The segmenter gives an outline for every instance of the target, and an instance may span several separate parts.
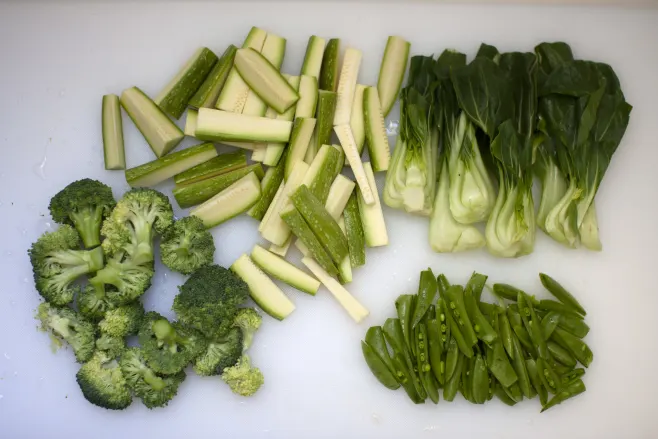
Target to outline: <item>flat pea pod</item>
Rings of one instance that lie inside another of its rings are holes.
[[[486,362],[489,369],[493,375],[504,387],[508,387],[518,381],[518,377],[514,368],[510,362],[500,341],[497,341],[492,348],[486,348]]]
[[[429,360],[432,372],[439,383],[443,385],[445,381],[446,365],[444,358],[443,344],[441,338],[440,325],[437,319],[432,319],[427,321],[427,330],[429,349]]]
[[[445,293],[450,286],[451,286],[447,278],[444,274],[440,274],[437,278],[438,289],[439,295],[442,298],[447,302],[447,300],[445,296]]]
[[[414,370],[415,365],[408,350],[402,329],[402,326],[399,319],[388,318],[382,328],[385,338],[391,347],[395,355],[399,354],[405,363],[406,373],[411,379],[411,384],[415,387],[416,392],[423,401],[426,397],[424,390],[417,375]]]
[[[558,327],[556,328],[551,337],[551,340],[555,342],[560,346],[570,352],[583,366],[588,367],[593,360],[593,353],[587,344],[582,340],[566,331],[565,331]]]
[[[434,303],[438,296],[438,287],[437,280],[430,268],[426,270],[422,271],[420,275],[418,292],[415,301],[415,306],[411,320],[411,327],[415,328],[421,321],[431,305]]]
[[[513,400],[517,402],[521,402],[523,399],[523,394],[518,383],[519,382],[515,383],[511,386],[507,388],[503,388],[506,394]]]
[[[462,370],[466,362],[466,357],[462,355],[458,352],[456,364],[454,372],[450,378],[446,380],[443,393],[444,400],[449,401],[453,401],[459,389],[462,374]]]
[[[585,369],[581,368],[577,368],[570,371],[566,373],[561,376],[562,384],[565,385],[576,379],[578,379],[585,375]]]
[[[550,311],[543,317],[542,322],[542,329],[544,337],[548,340],[555,329],[557,327],[560,320],[560,314],[554,311]]]
[[[467,284],[463,297],[464,302],[468,317],[472,324],[477,337],[488,345],[491,346],[494,341],[498,338],[498,335],[489,322],[479,309],[475,295],[471,287]]]
[[[570,367],[575,367],[577,363],[576,359],[571,355],[569,351],[563,348],[559,345],[552,341],[547,342],[548,349],[554,359],[558,362],[565,366]]]
[[[447,298],[446,303],[447,312],[451,313],[461,332],[464,336],[465,341],[471,346],[475,345],[477,342],[477,336],[468,315],[464,301],[464,289],[459,285],[453,285],[448,288],[445,293]]]
[[[561,314],[568,315],[581,319],[584,317],[571,308],[558,301],[548,299],[540,300],[538,304],[535,304],[535,307],[540,310],[547,311],[555,311]]]
[[[570,383],[562,390],[557,394],[546,404],[542,408],[541,413],[573,397],[585,392],[586,388],[582,380],[576,379]]]
[[[451,379],[456,370],[457,366],[458,359],[461,354],[456,341],[453,336],[452,338],[451,336],[446,355],[445,377],[444,381],[447,382]]]
[[[416,357],[418,373],[420,377],[420,380],[429,398],[436,404],[439,402],[439,393],[437,383],[431,371],[431,366],[429,362],[428,340],[427,329],[425,324],[421,322],[415,329],[417,349],[418,353]]]
[[[574,335],[579,338],[583,338],[589,333],[590,327],[586,324],[584,320],[567,314],[559,314],[559,320],[558,327]]]
[[[563,375],[568,373],[574,370],[575,366],[566,366],[558,362],[557,362],[553,357],[551,362],[549,362],[549,363],[553,370],[559,375]]]
[[[495,295],[499,297],[507,300],[516,302],[520,290],[513,286],[508,284],[502,283],[495,283],[493,286],[493,291]]]
[[[381,384],[390,389],[395,390],[400,387],[400,385],[396,377],[383,362],[380,358],[366,342],[361,341],[362,350],[365,360],[371,371]]]
[[[403,294],[398,297],[395,302],[395,305],[398,317],[401,324],[405,342],[407,346],[413,352],[411,340],[411,320],[413,309],[413,295]]]
[[[501,313],[498,318],[498,327],[497,329],[503,346],[508,355],[513,359],[512,335],[513,337],[512,330],[509,320],[506,313]]]
[[[530,382],[527,371],[523,353],[521,347],[521,345],[517,337],[513,337],[513,344],[514,358],[512,361],[516,374],[518,378],[518,384],[523,394],[527,398],[531,398]]]
[[[414,382],[414,377],[412,376],[405,363],[405,359],[401,353],[395,352],[392,358],[393,364],[396,370],[396,376],[398,380],[411,400],[416,404],[420,404],[424,403],[424,398],[421,398],[417,391]]]
[[[546,389],[543,385],[538,372],[536,362],[530,358],[525,360],[529,378],[532,385],[537,393],[539,397],[540,402],[542,406],[546,404],[548,400],[548,393]]]
[[[531,352],[535,352],[535,347],[525,327],[521,325],[513,325],[512,328],[515,335],[523,346],[526,349]]]
[[[437,318],[440,324],[441,334],[441,339],[443,343],[444,350],[448,350],[448,344],[451,337],[450,326],[446,315],[447,313],[444,300],[440,297],[437,302]]]
[[[472,382],[473,370],[475,362],[475,357],[471,358],[467,358],[465,361],[465,365],[462,369],[460,388],[462,395],[466,400],[472,403],[476,403],[475,402],[472,395]]]
[[[495,388],[494,393],[495,395],[500,401],[509,406],[513,406],[517,404],[517,401],[516,401],[509,396],[508,395],[505,388],[504,387],[499,385]]]
[[[464,335],[463,335],[459,326],[453,317],[448,312],[446,315],[450,329],[450,333],[452,337],[456,342],[459,349],[467,358],[471,358],[474,354],[472,345],[466,342]]]
[[[391,373],[395,372],[386,343],[382,329],[380,326],[372,326],[366,332],[365,341],[373,351],[373,352],[379,356],[380,360],[384,363]]]
[[[553,394],[557,394],[560,390],[562,386],[559,376],[546,361],[541,358],[537,358],[536,363],[538,375],[542,384],[549,392]]]
[[[573,295],[566,290],[560,283],[545,273],[540,273],[539,276],[542,284],[546,289],[548,291],[562,303],[584,316],[587,314],[584,308]]]
[[[467,283],[466,288],[470,288],[476,300],[476,302],[480,302],[482,293],[487,280],[488,276],[475,272],[474,272]]]
[[[536,314],[532,303],[528,300],[528,296],[521,291],[517,300],[522,321],[535,347],[537,352],[542,359],[549,359],[549,354],[545,339],[542,330],[541,322]]]
[[[479,353],[475,357],[474,363],[472,371],[472,375],[470,378],[472,399],[478,404],[483,404],[489,398],[489,377],[486,364],[484,358]]]

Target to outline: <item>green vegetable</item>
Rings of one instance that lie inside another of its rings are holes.
[[[227,48],[208,74],[204,81],[189,101],[188,105],[193,108],[214,108],[220,93],[223,88],[229,73],[232,68],[237,48],[231,44]]]
[[[346,158],[353,172],[361,193],[366,204],[371,205],[375,204],[375,200],[376,186],[371,184],[365,170],[365,165],[362,161],[360,152],[358,150],[349,124],[334,125],[334,130],[337,136]]]
[[[540,357],[546,360],[549,360],[549,355],[544,334],[543,335],[541,321],[537,316],[531,301],[526,300],[527,296],[523,293],[520,292],[517,300],[521,318],[526,329]]]
[[[102,129],[105,169],[108,170],[114,170],[125,169],[126,165],[125,160],[125,153],[123,135],[122,118],[121,118],[119,97],[113,94],[103,95],[102,104]]]
[[[528,372],[529,378],[535,390],[539,396],[540,402],[542,406],[546,404],[548,397],[548,393],[546,389],[543,385],[539,375],[536,363],[533,359],[529,358],[530,359],[526,359],[526,368]]]
[[[431,372],[431,367],[429,361],[428,338],[427,329],[424,323],[419,323],[414,331],[415,333],[414,341],[416,344],[416,356],[418,372],[419,373],[421,382],[429,398],[436,404],[439,402],[439,393],[438,384],[434,376]]]
[[[354,99],[350,119],[350,126],[354,139],[357,151],[361,155],[365,145],[366,135],[365,128],[364,105],[364,93],[367,86],[357,83],[354,94]],[[389,153],[389,161],[390,159],[390,151]]]
[[[230,172],[247,166],[246,154],[244,150],[241,150],[233,152],[220,154],[216,157],[206,161],[174,176],[174,181],[177,187],[190,184]]]
[[[311,139],[313,135],[313,131],[316,125],[316,119],[310,118],[299,118],[294,121],[288,149],[288,154],[285,161],[285,180],[288,181],[295,167],[299,162],[303,161]]]
[[[263,44],[262,50],[258,50],[262,57],[270,63],[273,68],[279,71],[283,62],[286,50],[287,40],[272,33],[268,33]],[[242,110],[242,114],[260,116],[265,116],[268,110],[268,106],[254,90],[249,90],[249,92]],[[248,50],[244,48],[241,50]]]
[[[376,87],[368,87],[364,90],[363,99],[363,106],[366,138],[367,142],[369,155],[374,172],[385,171],[388,169],[390,160],[390,149],[384,123],[384,119]]]
[[[227,368],[235,365],[241,356],[243,351],[244,340],[242,331],[238,328],[233,328],[228,330],[225,334],[208,341],[207,349],[197,357],[194,363],[194,371],[201,376],[210,376],[219,375]]]
[[[89,361],[82,365],[76,376],[76,380],[85,398],[91,403],[102,408],[114,410],[120,410],[124,409],[130,405],[132,401],[132,396],[124,376],[117,361],[101,351],[97,351]]]
[[[389,36],[387,42],[380,68],[377,86],[378,93],[381,99],[382,105],[381,105],[383,116],[387,116],[398,97],[406,69],[408,61],[410,49],[410,43],[398,36]]]
[[[316,122],[315,130],[311,139],[304,158],[308,163],[312,162],[320,148],[326,144],[330,144],[337,99],[337,94],[331,91],[319,90],[317,102],[317,109],[315,114]]]
[[[551,340],[555,341],[560,346],[572,354],[583,366],[588,367],[593,360],[593,353],[587,344],[580,339],[560,328],[556,328],[551,337]]]
[[[315,295],[320,286],[320,282],[307,274],[292,264],[257,245],[252,250],[251,258],[263,271],[297,289],[312,295]]]
[[[319,79],[319,88],[323,90],[335,92],[337,88],[338,80],[338,72],[339,64],[338,66],[340,51],[340,39],[335,38],[328,41],[324,50]]]
[[[224,370],[221,376],[222,380],[227,383],[233,392],[242,396],[251,396],[264,384],[264,378],[260,369],[252,366],[250,359],[245,353],[235,365]]]
[[[107,311],[98,325],[99,329],[102,334],[108,335],[114,337],[123,338],[137,333],[141,325],[144,314],[144,309],[142,303],[137,302],[123,306]]]
[[[311,118],[315,116],[318,102],[318,82],[316,77],[312,76],[307,76],[302,74],[300,77],[300,84],[298,89],[299,99],[296,104],[295,111],[295,118],[306,117]]]
[[[315,77],[317,79],[319,78],[322,65],[324,49],[325,49],[325,40],[319,36],[312,35],[309,39],[304,59],[301,70],[300,75],[306,75]]]
[[[344,218],[351,266],[354,268],[365,264],[365,238],[356,193],[353,192],[350,196],[344,211]]]
[[[337,97],[336,109],[334,117],[334,126],[337,125],[349,124],[350,120],[351,112],[357,80],[362,58],[362,53],[360,50],[350,47],[344,51],[338,84],[336,89]]]
[[[224,142],[272,142],[276,143],[287,142],[291,138],[292,122],[281,119],[273,119],[258,116],[238,114],[230,112],[205,108],[199,108],[195,136],[201,140]]]
[[[451,377],[447,379],[444,389],[443,397],[447,401],[453,401],[459,389],[462,373],[466,363],[466,358],[461,354],[457,356],[457,360],[455,368],[453,373]]]
[[[367,193],[363,191],[363,186],[360,184],[357,192],[357,199],[361,221],[364,232],[365,242],[368,247],[374,247],[385,246],[389,243],[387,230],[381,204],[378,193],[374,174],[369,162],[363,163],[364,174],[373,197],[373,202],[369,204],[366,195]]]
[[[421,272],[417,296],[411,319],[411,327],[414,328],[419,324],[426,314],[429,309],[438,297],[438,287],[436,278],[430,268]]]
[[[67,307],[59,307],[52,305],[47,302],[43,302],[38,306],[37,316],[41,323],[41,327],[44,331],[48,331],[58,339],[66,342],[72,349],[78,362],[83,363],[87,361],[92,357],[95,347],[95,335],[96,331],[95,326],[75,311]]]
[[[568,399],[578,395],[585,392],[586,390],[585,386],[582,380],[578,379],[567,385],[565,389],[561,391],[551,399],[548,403],[543,405],[542,412],[550,408],[563,402]]]
[[[268,143],[266,149],[263,164],[269,166],[276,166],[279,162],[283,153],[287,146],[285,143]],[[275,110],[271,109],[267,110],[266,116],[273,116],[274,118],[289,121],[293,121],[295,118],[295,106],[293,106],[282,114],[277,114]],[[284,74],[284,76],[291,86],[297,91],[299,90],[300,82],[300,77],[287,75]],[[291,133],[291,141],[294,135],[294,123],[293,125],[293,133]]]
[[[309,250],[312,257],[319,263],[321,267],[331,275],[337,275],[338,271],[333,259],[324,247],[320,240],[315,234],[299,211],[293,206],[291,206],[280,214],[281,217],[295,236],[299,238]]]
[[[395,390],[400,387],[400,385],[396,377],[369,345],[363,340],[361,344],[363,355],[373,375],[386,387],[390,389]]]
[[[215,247],[213,237],[206,229],[202,221],[198,218],[194,216],[189,216],[176,221],[165,231],[160,242],[160,254],[163,264],[172,270],[188,275],[194,272],[201,267],[212,264],[214,257]]]
[[[282,158],[276,166],[268,168],[261,182],[261,197],[250,209],[247,213],[248,215],[257,220],[262,220],[273,200],[279,187],[283,181],[285,168],[285,151]]]
[[[126,348],[126,343],[125,338],[112,336],[106,334],[102,334],[96,341],[95,346],[97,351],[101,351],[108,356],[112,358],[118,358],[122,355]]]
[[[588,334],[590,329],[588,325],[581,318],[566,314],[560,314],[558,326],[562,329],[570,333],[579,338],[584,338]]]
[[[340,159],[340,154],[338,150],[330,145],[322,145],[316,156],[310,164],[310,166],[304,177],[302,184],[308,187],[311,193],[323,204],[327,202],[330,188],[339,171],[338,166],[338,162]]]
[[[549,276],[540,272],[539,276],[543,286],[555,297],[561,302],[570,307],[580,314],[584,316],[587,314],[582,305],[559,283]]]

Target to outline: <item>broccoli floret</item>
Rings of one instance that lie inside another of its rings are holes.
[[[95,349],[95,341],[96,329],[94,325],[83,318],[83,316],[68,307],[57,307],[45,302],[39,305],[37,315],[41,323],[43,330],[48,330],[59,339],[67,342],[72,348],[78,362],[83,363],[90,359]]]
[[[211,376],[221,374],[225,368],[235,365],[242,354],[243,340],[242,333],[239,328],[233,328],[226,336],[216,340],[210,340],[206,351],[199,356],[195,362],[194,369],[197,374],[203,376]]]
[[[248,355],[244,354],[234,366],[225,369],[221,376],[222,380],[227,383],[233,392],[242,396],[251,396],[264,384],[264,378],[262,372],[257,367],[252,367],[250,359]]]
[[[240,308],[237,312],[233,324],[241,330],[243,337],[243,350],[247,350],[251,346],[255,332],[258,330],[262,322],[262,316],[253,308]]]
[[[135,265],[141,265],[153,261],[153,239],[155,235],[163,233],[173,222],[173,211],[169,199],[163,194],[155,190],[146,188],[135,188],[125,193],[107,218],[103,223],[101,231],[105,237],[102,246],[106,254],[111,256],[116,254],[125,252]]]
[[[103,252],[98,248],[91,250],[79,250],[80,244],[80,239],[76,231],[71,226],[65,225],[53,232],[45,233],[32,245],[28,252],[32,265],[36,289],[47,301],[60,306],[65,305],[72,301],[75,295],[81,288],[72,284],[76,279],[85,274],[99,270],[103,267]]]
[[[104,316],[103,320],[100,321],[99,326],[101,333],[114,337],[122,338],[137,333],[141,325],[142,319],[144,315],[144,310],[143,306],[139,301],[131,304],[123,306],[107,311]]]
[[[210,265],[201,268],[192,274],[180,288],[180,293],[175,297],[172,309],[176,313],[179,320],[185,324],[200,331],[210,339],[216,339],[222,337],[232,325],[234,316],[239,306],[247,300],[249,293],[248,286],[244,281],[227,269],[216,265]]]
[[[183,370],[173,375],[163,376],[159,376],[147,365],[146,358],[140,348],[130,348],[123,353],[119,363],[124,376],[128,385],[135,395],[141,399],[145,406],[150,409],[158,407],[164,407],[177,393],[178,388],[185,378],[186,374]]]
[[[120,357],[126,347],[125,338],[123,337],[114,336],[103,334],[96,340],[96,349],[104,352],[111,358],[115,358]]]
[[[145,314],[138,336],[143,353],[149,364],[155,372],[165,374],[174,374],[180,371],[190,363],[206,349],[207,343],[202,334],[177,322],[170,323],[167,319],[156,312],[149,312]]]
[[[77,294],[77,306],[80,313],[86,318],[92,321],[97,322],[101,320],[107,311],[116,308],[116,305],[110,301],[104,288],[96,288],[90,284]]]
[[[163,264],[172,270],[188,275],[192,273],[201,267],[212,264],[214,256],[215,247],[212,235],[205,227],[201,219],[194,216],[189,216],[174,222],[163,234],[160,244],[160,254]]]
[[[98,181],[90,179],[82,179],[68,185],[51,199],[49,207],[52,219],[57,223],[73,225],[82,238],[85,247],[90,248],[100,245],[100,230],[103,219],[109,214],[116,204],[110,187]]]
[[[83,365],[76,375],[76,379],[81,390],[85,398],[93,404],[106,409],[119,410],[124,409],[130,405],[132,401],[132,397],[122,372],[117,361],[106,353],[101,351],[97,351],[90,360]]]

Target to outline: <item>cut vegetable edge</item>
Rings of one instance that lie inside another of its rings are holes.
[[[286,50],[286,39],[283,38],[275,34],[269,33],[267,35],[261,51],[262,56],[270,62],[275,69],[279,70],[283,62]],[[268,108],[264,101],[251,89],[245,103],[242,113],[248,115],[264,116]]]
[[[198,112],[197,125],[195,132],[196,137],[203,140],[217,141],[221,143],[232,142],[288,142],[292,128],[292,123],[287,121],[263,117],[243,115],[225,111],[205,108],[200,108]]]
[[[300,291],[313,295],[315,295],[320,286],[320,282],[294,265],[256,244],[252,249],[251,258],[254,263],[262,269],[266,273]]]
[[[339,274],[338,277],[341,284],[346,284],[352,282],[353,278],[352,269],[349,252],[338,265]],[[342,216],[338,220],[339,227],[340,227],[344,235],[346,235],[346,230],[344,220]]]
[[[386,118],[398,97],[402,84],[409,58],[410,47],[410,43],[398,36],[390,36],[387,41],[378,77],[377,88],[381,102],[382,114]]]
[[[356,85],[358,79],[358,75],[362,58],[362,53],[360,50],[348,47],[345,52],[337,89],[337,101],[333,124],[338,125],[349,124]]]
[[[285,258],[292,242],[292,237],[289,237],[284,244],[285,245],[279,246],[275,244],[270,244],[269,249],[269,251],[275,254],[284,258]]]
[[[313,35],[309,39],[301,70],[300,75],[305,75],[312,76],[319,80],[322,65],[322,61],[326,42],[323,38]]]
[[[113,94],[103,95],[102,102],[102,130],[105,170],[122,170],[126,168],[125,153],[122,122],[120,101],[118,96]]]
[[[178,186],[186,185],[227,173],[247,166],[247,161],[245,152],[241,150],[238,151],[220,154],[216,157],[200,164],[183,172],[179,173],[174,176],[174,183]]]
[[[299,99],[296,104],[295,118],[305,117],[308,118],[315,118],[318,101],[318,81],[314,76],[302,75],[300,78],[300,83],[298,91]]]
[[[389,242],[385,221],[376,185],[375,177],[369,162],[365,162],[364,167],[365,173],[368,179],[369,183],[373,189],[374,197],[374,202],[368,205],[361,192],[358,192],[358,205],[364,232],[366,246],[371,247],[387,246]]]
[[[274,200],[282,182],[283,182],[284,163],[280,163],[278,166],[269,168],[266,172],[264,177],[261,181],[261,198],[255,205],[251,207],[247,213],[250,216],[259,221],[263,219],[269,207]]]
[[[387,136],[378,93],[376,87],[368,87],[364,90],[363,99],[363,115],[365,123],[365,130],[370,161],[374,172],[384,171],[388,170],[390,161],[390,148]]]
[[[338,220],[344,211],[351,195],[356,187],[356,183],[347,177],[341,174],[338,174],[331,185],[327,199],[325,203],[325,207],[329,213],[334,219]]]
[[[345,225],[345,230],[348,241],[349,254],[351,266],[354,268],[364,265],[366,260],[365,243],[365,237],[357,198],[358,194],[353,192],[343,212],[343,218]]]
[[[364,149],[366,136],[365,130],[364,109],[364,92],[367,86],[361,84],[357,84],[355,90],[351,114],[350,117],[350,124],[358,153],[361,155]]]
[[[214,108],[220,93],[223,88],[229,73],[232,68],[237,47],[231,44],[227,48],[216,63],[204,81],[191,99],[189,100],[188,104],[192,109],[205,108]]]
[[[286,158],[284,178],[287,180],[295,167],[298,163],[303,161],[316,125],[316,119],[312,118],[299,118],[294,121]]]
[[[184,129],[184,135],[191,137],[195,137],[198,117],[198,110],[191,108],[187,110],[186,119]]]
[[[319,79],[319,88],[325,90],[335,92],[337,87],[338,79],[338,67],[340,51],[340,39],[332,38],[327,43],[324,50]]]
[[[335,126],[334,128],[344,152],[347,160],[351,167],[365,203],[369,205],[375,203],[375,199],[373,192],[377,187],[371,189],[369,181],[364,170],[364,166],[354,140],[349,124]]]

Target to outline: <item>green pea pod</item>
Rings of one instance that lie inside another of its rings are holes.
[[[515,383],[511,386],[507,388],[503,388],[505,392],[508,396],[510,398],[516,402],[521,402],[523,399],[523,394],[518,383],[519,382]]]
[[[381,326],[373,326],[368,329],[365,336],[365,341],[374,352],[392,373],[396,373],[391,360],[390,355],[384,336]]]
[[[461,331],[460,327],[450,313],[446,313],[447,319],[450,329],[450,333],[452,337],[456,342],[459,349],[467,358],[471,358],[474,354],[472,345],[466,342],[465,338]]]
[[[427,320],[427,328],[429,348],[429,359],[431,370],[435,377],[442,386],[445,382],[445,372],[446,366],[444,356],[443,344],[441,338],[440,326],[437,319]]]
[[[424,403],[424,398],[421,398],[417,392],[413,377],[407,367],[403,355],[395,351],[392,361],[396,370],[396,376],[398,380],[411,400],[416,404],[420,404]]]
[[[510,362],[500,341],[497,341],[492,348],[487,348],[486,353],[486,360],[488,368],[494,376],[504,387],[508,387],[518,381],[518,377],[514,368]]]
[[[464,336],[465,341],[471,346],[475,345],[477,342],[477,336],[473,328],[472,323],[469,318],[464,301],[464,288],[458,285],[454,285],[446,290],[446,308],[458,324],[460,330]]]
[[[402,326],[399,319],[390,318],[385,321],[383,328],[384,335],[386,340],[393,350],[394,354],[400,354],[404,360],[407,371],[407,375],[411,377],[411,381],[416,390],[416,392],[423,401],[426,397],[423,387],[418,376],[414,370],[416,366],[414,361],[412,360],[408,347],[407,349],[405,338],[402,330]]]
[[[561,376],[567,374],[572,371],[574,370],[575,366],[567,366],[562,364],[558,362],[553,358],[550,359],[553,360],[549,362],[549,363],[552,368],[557,374]]]
[[[516,302],[520,290],[508,284],[501,283],[497,283],[493,285],[493,291],[495,295],[499,297],[507,300]]]
[[[498,319],[498,332],[504,348],[508,355],[513,359],[513,355],[512,330],[509,320],[506,313],[501,313]]]
[[[405,342],[408,348],[413,352],[413,349],[411,341],[411,318],[413,310],[413,295],[403,294],[398,297],[395,302],[395,305],[398,317],[401,324]]]
[[[483,404],[489,398],[489,377],[486,364],[484,358],[478,353],[475,358],[471,378],[470,376],[471,386],[471,391],[472,399],[478,404]]]
[[[513,349],[514,355],[513,364],[518,380],[518,384],[523,394],[527,398],[531,398],[530,383],[522,350],[521,345],[517,337],[513,337]]]
[[[571,293],[570,293],[559,283],[548,275],[540,272],[539,276],[542,284],[546,289],[548,291],[562,303],[584,316],[587,314],[584,308]]]
[[[528,300],[528,296],[524,293],[520,291],[517,301],[520,311],[521,318],[526,329],[539,356],[544,359],[548,359],[549,355],[546,340],[542,332],[542,325],[534,310],[532,303]]]
[[[437,279],[429,268],[421,272],[420,276],[418,292],[416,296],[416,301],[411,322],[411,327],[414,328],[418,325],[429,308],[435,301],[438,296],[438,290]]]
[[[550,338],[551,335],[555,328],[557,327],[560,320],[560,314],[554,311],[551,311],[545,315],[542,320],[542,328],[543,334],[546,339]]]
[[[537,358],[536,361],[537,371],[542,384],[549,392],[553,394],[557,394],[561,390],[562,384],[559,376],[546,361],[541,358]]]
[[[476,300],[476,302],[480,302],[482,293],[487,280],[488,276],[474,272],[471,277],[467,283],[466,288],[470,288]]]
[[[472,394],[472,382],[473,370],[475,363],[475,357],[471,358],[467,358],[465,361],[465,366],[462,368],[461,375],[460,391],[465,399],[471,403],[475,403]]]
[[[551,341],[550,340],[547,344],[549,351],[554,359],[558,362],[565,366],[570,367],[575,367],[577,363],[576,359],[571,355],[569,351],[563,348],[556,343]]]
[[[536,362],[530,358],[525,360],[529,378],[531,383],[538,395],[541,405],[545,405],[548,400],[548,393],[546,389],[543,385],[538,372]]]
[[[448,349],[448,344],[450,340],[451,336],[450,330],[450,326],[446,316],[447,312],[446,313],[445,303],[443,299],[439,298],[437,302],[437,318],[440,324],[441,336],[441,340],[443,344],[443,349],[446,350]]]
[[[374,376],[378,379],[381,384],[390,389],[395,390],[400,387],[400,385],[396,377],[388,368],[380,358],[368,344],[364,341],[361,342],[362,350],[365,360]]]
[[[429,362],[428,337],[426,325],[421,321],[415,329],[416,335],[417,353],[417,367],[421,382],[429,398],[436,404],[439,402],[439,393],[437,383],[431,371],[431,366]]]
[[[558,327],[574,335],[579,338],[583,338],[589,333],[590,327],[586,324],[584,320],[570,315],[559,314],[559,320]]]
[[[447,289],[451,286],[449,282],[444,274],[440,274],[437,278],[437,282],[439,295],[447,304],[448,301],[445,295]]]
[[[576,311],[560,302],[553,300],[548,299],[540,300],[538,304],[534,304],[537,309],[545,311],[555,311],[561,314],[568,315],[576,318],[583,319],[583,316],[577,313]]]
[[[451,337],[446,356],[445,377],[444,381],[446,382],[450,380],[454,373],[457,367],[457,362],[460,355],[460,351],[457,344],[456,340],[452,337]]]
[[[457,359],[455,368],[454,372],[450,378],[446,380],[443,393],[444,400],[449,401],[453,401],[459,389],[461,381],[462,370],[464,367],[466,361],[466,357],[457,352]]]
[[[491,304],[484,302],[479,301],[478,303],[478,307],[480,310],[480,312],[486,316],[492,316],[496,314],[499,315],[505,312],[504,308],[495,304]]]
[[[551,340],[555,342],[560,346],[570,352],[583,366],[588,367],[593,360],[593,353],[587,344],[577,337],[558,327],[556,328],[551,337]]]
[[[555,406],[556,405],[560,404],[566,400],[585,392],[586,388],[582,380],[578,379],[572,382],[566,387],[551,399],[547,404],[543,405],[541,412],[543,412]]]
[[[514,325],[513,324],[512,328],[515,335],[526,350],[533,353],[535,352],[535,348],[529,335],[527,331],[524,326]]]
[[[585,375],[585,369],[581,368],[577,368],[570,371],[566,373],[561,376],[562,384],[566,386],[567,385],[571,382],[576,379],[578,379]]]
[[[473,325],[477,338],[481,340],[490,346],[497,340],[498,335],[487,319],[482,313],[479,308],[473,291],[471,287],[468,284],[465,290],[463,299],[468,316]]]
[[[517,401],[516,401],[509,396],[508,395],[505,388],[501,386],[497,386],[494,392],[496,396],[500,401],[509,406],[513,406],[517,404]]]

